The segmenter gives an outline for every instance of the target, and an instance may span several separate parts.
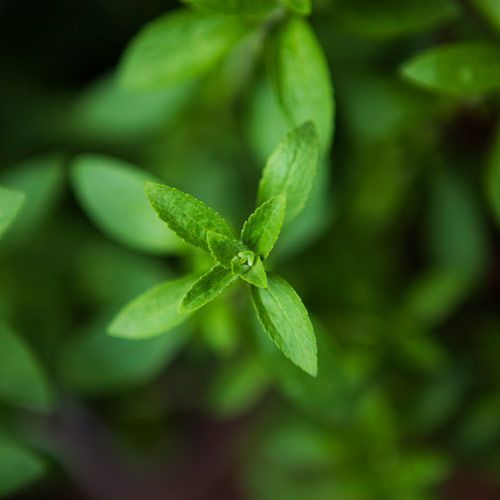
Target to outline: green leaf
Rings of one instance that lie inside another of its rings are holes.
[[[491,24],[494,27],[500,32],[500,3],[496,0],[472,0],[475,6],[484,16]]]
[[[124,161],[105,156],[91,155],[84,155],[76,157],[71,166],[71,177],[73,185],[81,205],[100,229],[116,241],[134,249],[156,254],[162,254],[176,251],[181,243],[178,239],[163,222],[159,220],[152,210],[144,191],[144,181],[155,180],[152,175],[131,165]]]
[[[284,194],[286,198],[286,222],[293,220],[303,209],[311,193],[319,162],[319,145],[317,132],[313,122],[306,123],[292,130],[279,144],[268,160],[263,172],[258,191],[257,202],[260,205],[272,197]]]
[[[453,0],[385,0],[377,3],[371,0],[341,0],[336,6],[334,12],[334,21],[344,29],[359,35],[376,38],[391,38],[409,35],[436,28],[459,17],[461,10],[458,4]]]
[[[312,8],[312,0],[285,0],[285,3],[289,9],[293,12],[298,13],[296,14],[307,16],[311,14]]]
[[[267,288],[267,277],[265,269],[259,256],[255,261],[251,267],[247,270],[243,272],[239,273],[235,272],[234,267],[232,272],[236,274],[244,280],[251,284],[260,288]]]
[[[49,410],[53,402],[52,396],[46,376],[37,360],[26,343],[6,325],[0,322],[0,399],[16,405],[39,410]]]
[[[208,272],[201,277],[188,291],[182,301],[180,309],[182,311],[192,312],[202,307],[213,300],[230,284],[237,278],[231,271],[217,264]]]
[[[278,4],[276,0],[188,0],[188,3],[200,8],[215,12],[227,14],[233,14],[241,16],[263,16],[267,14],[272,10],[277,7]]]
[[[214,232],[209,230],[207,233],[207,240],[210,251],[212,255],[217,261],[220,264],[227,269],[231,269],[231,262],[234,257],[238,255],[238,253],[248,251],[248,248],[241,242]]]
[[[268,289],[252,287],[252,296],[253,304],[263,328],[269,335],[276,345],[290,360],[309,374],[313,376],[317,376],[317,350],[314,332],[308,313],[300,298],[290,285],[280,277],[274,276],[268,276]]]
[[[479,42],[459,42],[432,48],[423,53],[417,55],[402,66],[402,75],[409,81],[430,90],[440,93],[463,97],[472,97],[500,90],[500,47],[490,43],[477,41]]]
[[[219,418],[233,418],[250,410],[264,394],[268,388],[270,382],[268,373],[260,360],[253,356],[248,356],[244,358],[223,366],[216,376],[214,381],[209,389],[207,401],[210,412]]]
[[[498,123],[493,146],[489,156],[485,179],[485,183],[486,193],[498,227],[500,227],[500,123]]]
[[[183,240],[208,252],[210,251],[207,241],[207,232],[211,231],[225,236],[232,237],[232,231],[227,222],[216,212],[201,201],[190,195],[174,188],[164,185],[146,182],[146,192],[152,206],[162,220]]]
[[[25,203],[20,211],[15,224],[5,236],[5,241],[12,244],[24,243],[41,225],[53,210],[60,197],[64,184],[64,177],[63,158],[59,155],[49,155],[28,160],[12,167],[0,176],[0,184],[22,192],[26,195]]]
[[[270,69],[277,96],[293,127],[310,120],[317,125],[322,152],[328,150],[332,140],[335,109],[329,71],[326,59],[322,49],[314,33],[307,22],[299,18],[290,18],[278,33],[276,44],[271,55],[270,64]]]
[[[13,440],[4,436],[0,436],[0,496],[8,496],[29,485],[38,479],[45,473],[46,467],[44,462],[33,452],[29,449]]]
[[[122,84],[131,88],[149,90],[165,87],[202,75],[214,67],[245,33],[245,26],[234,18],[213,15],[207,16],[185,10],[179,10],[167,14],[151,22],[132,40],[123,57],[120,68]]]
[[[286,208],[286,195],[282,194],[270,198],[257,208],[255,212],[251,215],[245,223],[241,234],[242,242],[263,259],[268,256],[275,244],[279,236],[284,220]]]
[[[13,190],[0,187],[0,237],[2,236],[19,212],[25,200],[25,196],[23,193]]]
[[[133,339],[145,339],[165,333],[184,322],[190,315],[179,313],[179,306],[186,293],[197,280],[197,276],[189,276],[161,284],[148,290],[134,299],[118,312],[108,328],[108,332],[111,336]]]
[[[105,334],[105,327],[108,318],[100,318],[62,346],[60,360],[60,371],[65,383],[78,392],[85,394],[107,394],[145,384],[151,381],[174,359],[188,339],[186,327],[180,326],[166,334],[153,338],[135,340],[113,337]]]

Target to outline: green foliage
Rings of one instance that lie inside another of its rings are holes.
[[[43,461],[29,449],[18,443],[10,439],[0,435],[0,495],[5,496],[10,495],[20,489],[28,486],[39,478],[45,471],[46,467]]]
[[[32,352],[26,343],[20,339],[16,333],[9,328],[6,324],[0,323],[0,351],[2,355],[2,362],[0,366],[0,399],[4,401],[25,407],[45,411],[51,408],[52,402],[52,395],[46,375]]]
[[[121,78],[126,87],[141,89],[155,89],[175,84],[204,74],[214,67],[245,33],[245,26],[238,21],[221,16],[210,16],[194,13],[184,9],[168,14],[154,21],[141,31],[131,43],[123,58],[121,65]]]
[[[0,237],[5,232],[19,212],[25,200],[25,196],[23,193],[10,189],[0,188]]]
[[[184,5],[149,2],[80,2],[75,16],[69,0],[62,0],[57,17],[48,9],[24,9],[22,2],[11,2],[0,19],[1,115],[0,168],[0,497],[72,497],[77,490],[98,498],[207,496],[299,500],[432,499],[471,491],[474,498],[499,496],[500,391],[498,285],[500,204],[499,65],[500,2],[496,0],[185,0]],[[164,470],[174,464],[172,479]]]
[[[264,169],[259,187],[258,201],[259,205],[274,196],[285,194],[287,203],[287,222],[296,217],[304,207],[311,193],[318,166],[319,150],[318,135],[312,122],[306,123],[290,132],[279,144],[269,158]]]
[[[333,132],[335,108],[333,98],[333,94],[327,62],[322,49],[314,33],[306,22],[298,18],[291,18],[279,29],[273,49],[269,57],[269,64],[275,91],[291,126],[297,126],[307,121],[313,121],[317,126],[322,150],[327,151],[330,145]]]
[[[456,19],[460,13],[459,3],[454,0],[386,0],[378,2],[373,2],[369,0],[339,0],[335,6],[334,15],[338,23],[345,29],[357,34],[364,36],[383,39],[388,38],[407,36],[423,31],[434,29]]]
[[[300,298],[289,284],[281,278],[270,275],[268,279],[268,285],[267,289],[253,288],[252,293],[253,304],[263,328],[269,335],[280,350],[296,364],[312,376],[317,376],[317,352],[314,331],[307,312]]]
[[[78,156],[72,163],[72,179],[74,187],[82,206],[99,227],[112,238],[132,248],[152,253],[169,253],[179,248],[179,240],[151,213],[150,206],[144,192],[144,182],[154,180],[151,175],[127,163],[112,158],[94,155]]]
[[[183,298],[192,285],[196,282],[197,278],[192,276],[167,282],[156,286],[148,290],[131,301],[118,313],[109,326],[108,331],[113,336],[130,339],[141,339],[153,337],[166,332],[181,324],[188,318],[188,314],[179,312],[179,308]]]
[[[436,47],[416,56],[402,66],[402,75],[411,82],[430,90],[454,96],[469,97],[486,94],[500,90],[500,48],[494,44],[477,41],[473,42],[460,42]]]
[[[162,220],[183,240],[206,251],[210,251],[207,240],[207,232],[210,231],[230,237],[232,236],[232,231],[228,224],[219,214],[199,200],[188,194],[170,187],[149,182],[146,185],[146,191],[151,204]]]
[[[210,11],[228,14],[234,14],[242,16],[264,16],[277,7],[278,4],[276,0],[190,0],[189,3],[202,9],[207,9]]]

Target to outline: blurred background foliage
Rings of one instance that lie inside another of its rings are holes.
[[[317,0],[307,21],[298,20],[310,10],[307,2],[193,0],[194,7],[206,13],[223,9],[241,17],[224,17],[234,39],[223,57],[209,61],[211,39],[192,49],[179,34],[170,57],[181,61],[200,50],[197,71],[153,89],[127,87],[122,53],[144,24],[182,5],[167,0],[52,0],[48,2],[3,0],[0,5],[0,187],[25,194],[24,205],[0,241],[0,495],[22,499],[253,499],[324,500],[500,499],[500,235],[500,135],[497,128],[500,82],[500,3],[496,0]],[[291,126],[273,89],[282,71],[296,71],[302,87],[299,95],[286,94],[295,119],[312,112],[319,127],[324,152],[318,182],[307,210],[283,237],[273,257],[275,267],[294,284],[312,314],[318,338],[319,376],[313,379],[285,360],[256,325],[240,293],[225,295],[176,330],[150,339],[130,340],[107,336],[106,325],[127,301],[165,279],[202,267],[204,257],[164,231],[142,192],[143,180],[154,178],[187,191],[209,203],[239,226],[252,207],[263,162]],[[320,99],[322,73],[307,72],[307,58],[293,66],[275,48],[292,28],[317,41],[327,60],[335,93],[336,113]],[[129,84],[142,76],[132,71]],[[236,24],[246,26],[240,38]]]

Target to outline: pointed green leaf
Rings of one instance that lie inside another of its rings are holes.
[[[217,265],[204,275],[189,289],[184,298],[181,305],[180,310],[191,312],[202,307],[214,299],[230,284],[238,278],[231,271],[219,265]]]
[[[335,22],[345,30],[361,36],[384,39],[409,35],[436,28],[452,21],[459,17],[461,10],[457,2],[453,0],[386,0],[377,2],[372,0],[340,0],[335,9],[334,14]]]
[[[289,9],[293,12],[298,13],[296,14],[307,16],[311,14],[312,8],[312,0],[285,0],[285,3]]]
[[[25,202],[17,217],[15,225],[11,228],[5,236],[5,243],[23,243],[30,238],[33,233],[37,231],[45,220],[53,211],[61,195],[65,183],[64,160],[61,155],[54,154],[30,159],[15,165],[0,175],[0,184],[24,193],[26,197]]]
[[[260,288],[267,288],[267,277],[265,269],[260,258],[261,257],[257,257],[253,265],[246,271],[238,274],[241,278],[251,284]]]
[[[319,145],[317,132],[313,122],[307,122],[289,133],[279,144],[268,160],[263,172],[259,187],[257,201],[259,205],[273,197],[282,194],[286,196],[286,222],[290,222],[302,211],[311,193],[319,162]]]
[[[332,140],[335,110],[329,70],[325,56],[316,36],[307,22],[303,19],[292,17],[283,26],[279,32],[270,60],[270,70],[276,93],[279,100],[292,125],[297,126],[309,120],[314,121],[318,129],[322,151],[328,150]]]
[[[183,325],[169,331],[168,335],[162,335],[153,338],[137,339],[129,339],[114,337],[105,334],[105,327],[109,318],[105,317],[93,322],[77,335],[71,337],[61,350],[61,354],[59,362],[60,371],[65,383],[79,393],[92,395],[111,394],[117,391],[137,387],[150,382],[155,377],[172,362],[189,338],[187,327]]]
[[[500,32],[500,2],[497,0],[473,0],[474,5],[495,28]]]
[[[279,349],[294,363],[312,376],[317,376],[317,350],[314,332],[308,313],[300,298],[290,285],[280,277],[270,275],[268,279],[268,289],[252,287],[252,296],[253,304],[263,328],[269,335]]]
[[[4,497],[12,494],[16,492],[20,489],[28,486],[42,476],[46,469],[45,463],[32,451],[28,448],[10,438],[4,436],[0,436],[0,496]]]
[[[184,10],[179,10],[167,14],[151,22],[132,40],[123,57],[120,69],[122,82],[128,87],[138,89],[151,90],[172,85],[204,74],[217,64],[221,59],[238,41],[246,33],[246,27],[236,19],[230,17],[213,15],[208,16]]]
[[[466,97],[481,95],[500,90],[500,47],[491,43],[483,42],[459,42],[452,44],[444,45],[432,48],[423,53],[419,54],[403,65],[402,70],[402,75],[411,82],[430,90],[445,94]]]
[[[74,160],[71,166],[71,177],[73,185],[81,205],[100,229],[116,241],[134,249],[154,253],[163,254],[177,250],[181,242],[172,232],[153,212],[144,190],[144,181],[155,180],[152,175],[124,161],[105,156],[93,155],[81,155]]]
[[[2,236],[19,212],[25,200],[25,195],[20,192],[6,188],[0,187],[0,237]]]
[[[146,192],[152,206],[162,220],[183,240],[208,252],[210,251],[207,241],[207,232],[211,231],[232,238],[232,231],[227,222],[216,212],[200,200],[188,194],[169,186],[148,182],[146,182]]]
[[[227,14],[232,14],[242,16],[263,16],[267,14],[277,6],[278,2],[275,0],[188,0],[188,3],[206,10]]]
[[[115,317],[108,328],[108,333],[113,336],[132,339],[144,339],[156,336],[167,332],[188,319],[189,315],[179,313],[179,307],[183,298],[192,285],[196,282],[198,276],[188,276],[180,279],[164,283],[150,289],[127,304]]]
[[[248,251],[248,248],[242,243],[236,240],[208,230],[207,235],[207,240],[210,251],[212,255],[217,261],[220,264],[225,268],[230,269],[232,259],[240,252]]]
[[[49,410],[52,404],[52,396],[47,378],[38,361],[31,351],[28,345],[5,324],[0,323],[0,399],[20,406],[42,410]]]
[[[241,236],[242,242],[263,259],[267,257],[274,246],[279,236],[284,220],[286,205],[286,196],[283,194],[272,197],[259,206],[244,224]]]

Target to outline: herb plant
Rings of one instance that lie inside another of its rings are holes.
[[[500,318],[499,314],[500,196],[500,0],[200,0],[58,1],[55,9],[36,1],[5,0],[0,7],[0,497],[13,499],[181,500],[407,500],[500,498]]]

